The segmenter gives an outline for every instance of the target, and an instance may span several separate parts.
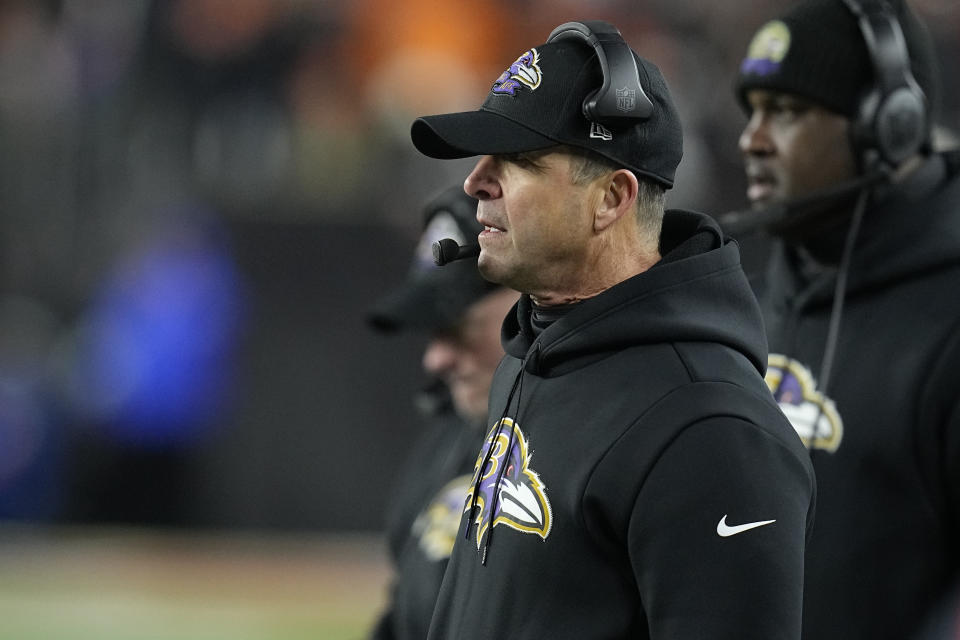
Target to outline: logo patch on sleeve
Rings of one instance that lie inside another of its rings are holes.
[[[816,388],[816,382],[808,369],[798,362],[780,354],[769,354],[768,367],[765,380],[779,405],[807,448],[819,449],[834,453],[839,447],[843,437],[843,423],[834,403],[829,397],[824,397]]]
[[[475,466],[473,480],[467,495],[465,511],[469,511],[474,499],[475,488],[479,477],[479,493],[476,498],[474,521],[476,528],[476,543],[479,551],[484,536],[490,528],[503,525],[520,532],[539,535],[545,541],[552,527],[552,512],[545,488],[537,473],[530,467],[531,455],[527,438],[513,420],[505,417],[502,430],[495,425],[486,439]],[[489,513],[494,494],[497,495],[495,513]]]

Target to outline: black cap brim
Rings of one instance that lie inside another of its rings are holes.
[[[542,149],[560,144],[498,113],[485,110],[472,111],[419,117],[412,125],[411,135],[414,146],[426,156],[438,159],[455,159],[473,156],[524,152]]]
[[[437,294],[435,285],[425,281],[409,284],[382,298],[368,313],[367,320],[374,329],[386,333],[391,333],[405,329],[430,330],[441,328],[451,321],[446,315],[438,312],[436,301]]]
[[[375,303],[367,315],[367,320],[373,329],[386,333],[401,331],[436,331],[448,329],[456,324],[471,305],[499,286],[480,277],[475,261],[463,261],[447,265],[426,275],[410,280]]]

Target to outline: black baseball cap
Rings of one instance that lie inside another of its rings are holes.
[[[459,244],[475,244],[479,233],[483,228],[476,219],[477,200],[467,195],[460,186],[444,190],[428,201],[424,208],[424,229],[413,256],[406,279],[396,290],[386,295],[374,305],[367,317],[369,324],[378,331],[391,332],[407,329],[433,331],[455,326],[469,306],[500,286],[484,279],[480,274],[475,260],[461,260],[439,267],[433,261],[432,244],[443,238],[452,238]]]
[[[534,151],[563,144],[591,150],[623,167],[655,180],[668,188],[672,187],[676,168],[682,156],[682,132],[680,120],[664,78],[656,66],[630,50],[636,62],[641,87],[654,106],[647,119],[600,123],[591,121],[584,115],[582,106],[585,98],[603,85],[603,75],[598,56],[590,44],[567,39],[553,41],[527,50],[498,77],[481,107],[475,111],[419,117],[411,127],[412,144],[424,155],[440,159]]]

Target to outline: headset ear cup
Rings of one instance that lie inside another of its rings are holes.
[[[921,150],[926,140],[927,133],[926,120],[926,106],[921,92],[902,86],[886,96],[881,95],[879,89],[875,87],[861,99],[858,117],[853,126],[853,140],[854,148],[862,162],[869,165],[879,160],[894,168]]]
[[[603,21],[567,22],[555,28],[547,39],[548,43],[560,40],[571,39],[579,41],[594,49],[602,72],[602,86],[587,95],[582,104],[582,113],[589,121],[608,124],[647,118],[655,111],[653,104],[644,91],[633,52],[624,40],[618,29],[611,24]]]
[[[877,145],[886,161],[896,166],[916,153],[921,149],[926,135],[926,108],[920,95],[906,87],[901,87],[885,97],[878,108],[875,120],[875,126]]]
[[[843,0],[857,20],[871,61],[875,76],[873,85],[861,99],[853,132],[854,148],[865,167],[880,162],[894,168],[921,150],[926,142],[928,133],[926,99],[911,70],[909,53],[900,23],[886,3],[872,0]]]

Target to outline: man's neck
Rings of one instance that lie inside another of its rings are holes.
[[[597,260],[585,263],[576,273],[556,280],[563,283],[563,288],[548,290],[529,292],[531,300],[540,307],[548,307],[574,304],[593,297],[622,282],[648,270],[661,259],[660,252],[655,249],[645,252],[638,250],[617,252],[612,250],[599,254]]]

